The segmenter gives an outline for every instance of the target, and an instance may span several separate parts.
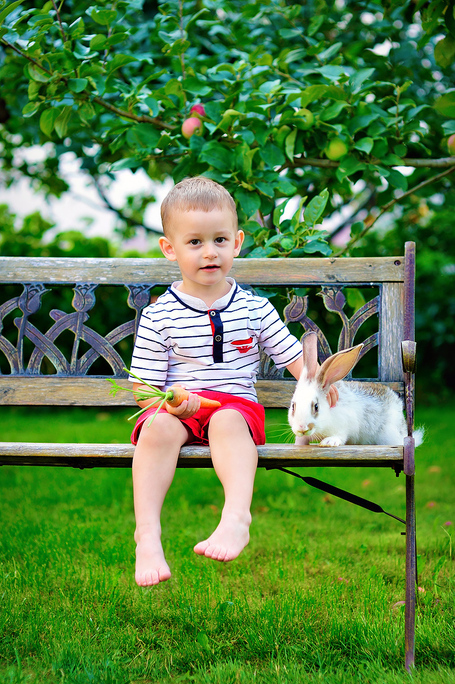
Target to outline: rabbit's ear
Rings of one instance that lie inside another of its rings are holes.
[[[303,358],[304,367],[307,369],[307,376],[310,381],[315,378],[317,373],[318,367],[317,342],[318,342],[316,333],[312,331],[308,331],[302,338]]]
[[[357,362],[359,357],[360,352],[364,345],[360,344],[352,348],[338,352],[327,359],[322,365],[318,374],[318,380],[324,390],[328,388],[333,383],[344,378],[350,372]]]

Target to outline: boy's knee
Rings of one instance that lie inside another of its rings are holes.
[[[157,441],[160,445],[167,444],[171,445],[178,444],[182,444],[186,441],[187,433],[186,429],[178,418],[170,414],[160,412],[155,417],[149,426],[150,419],[147,419],[142,426],[139,438],[142,442],[156,443]]]
[[[210,422],[210,429],[213,430],[227,431],[231,434],[244,431],[249,434],[249,428],[245,419],[241,413],[234,409],[217,410],[212,416]]]

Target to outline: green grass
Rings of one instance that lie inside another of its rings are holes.
[[[412,677],[404,671],[404,541],[402,525],[382,514],[374,514],[324,494],[281,472],[259,470],[256,481],[250,545],[236,561],[222,565],[195,555],[191,547],[216,527],[223,501],[219,483],[211,470],[179,470],[166,500],[163,521],[164,546],[174,577],[154,589],[139,589],[134,583],[134,523],[131,478],[129,469],[79,470],[52,468],[0,467],[1,563],[0,682],[18,683],[122,684],[192,682],[204,684],[343,683],[347,682],[443,684],[455,681],[453,531],[455,527],[453,419],[455,404],[419,410],[416,421],[427,426],[426,443],[417,451],[417,499],[420,602],[417,610],[416,669]],[[130,411],[105,412],[77,409],[48,411],[20,407],[1,410],[2,440],[128,441],[130,425],[125,419]],[[404,518],[404,476],[397,478],[390,469],[326,469],[305,472],[377,502],[386,510]],[[269,433],[274,441],[286,419],[283,413],[269,413]]]

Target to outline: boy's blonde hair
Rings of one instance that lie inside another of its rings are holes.
[[[208,178],[201,176],[184,179],[175,185],[162,202],[161,209],[161,216],[164,234],[167,235],[169,230],[169,222],[170,216],[173,210],[185,211],[203,211],[207,212],[217,209],[222,209],[226,208],[232,212],[235,222],[235,227],[238,228],[238,221],[235,203],[229,192],[222,186],[216,182]]]

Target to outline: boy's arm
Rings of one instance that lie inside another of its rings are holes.
[[[303,369],[303,356],[299,357],[299,358],[288,365],[287,368],[292,375],[298,380],[300,376]],[[328,402],[330,407],[334,407],[338,401],[339,395],[338,390],[335,385],[331,385],[328,392],[327,397]]]

